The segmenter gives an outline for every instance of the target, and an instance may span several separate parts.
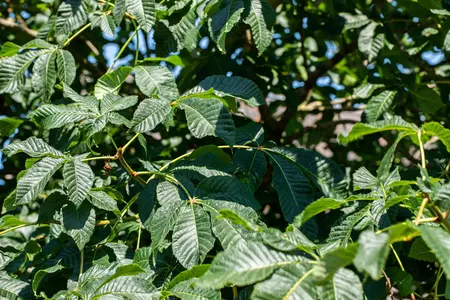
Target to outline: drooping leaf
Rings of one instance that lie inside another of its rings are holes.
[[[138,106],[134,114],[132,122],[133,129],[137,132],[147,132],[153,130],[157,125],[163,121],[165,117],[169,114],[171,109],[170,105],[167,101],[163,99],[150,98],[142,101]]]
[[[248,4],[248,14],[244,21],[244,22],[250,26],[255,43],[258,50],[259,56],[263,53],[270,44],[272,40],[272,34],[271,29],[274,22],[276,14],[269,2],[266,0],[251,0]]]
[[[354,243],[346,247],[342,247],[336,248],[330,251],[323,255],[321,260],[318,264],[314,266],[313,273],[314,278],[320,283],[324,283],[332,278],[340,269],[345,267],[351,264],[357,252],[358,244]]]
[[[136,67],[135,66],[134,70],[136,74],[136,83],[140,90],[146,95],[150,97],[157,95],[162,97],[168,100],[174,100],[178,98],[179,94],[177,86],[171,72],[166,67],[162,66],[152,66],[140,65]]]
[[[296,165],[281,155],[271,152],[266,152],[270,159],[274,170],[272,181],[272,184],[277,191],[281,207],[284,217],[287,221],[292,222],[295,216],[299,214],[307,205],[314,200],[310,182],[309,180]]]
[[[345,136],[340,134],[338,138],[339,142],[344,144],[356,140],[361,137],[374,133],[392,130],[402,131],[408,133],[414,133],[419,129],[414,124],[406,122],[401,117],[396,116],[388,120],[377,121],[371,124],[365,124],[359,123],[355,124],[350,133]]]
[[[358,44],[359,50],[368,56],[369,63],[376,59],[380,51],[384,46],[385,39],[384,34],[376,34],[376,30],[379,24],[375,22],[371,22],[361,31],[358,40]]]
[[[16,204],[26,204],[34,200],[44,189],[47,183],[51,178],[56,171],[60,168],[64,160],[61,158],[44,157],[44,158],[35,164],[29,169],[27,171],[25,175],[21,177],[17,184],[16,200]]]
[[[56,57],[57,75],[60,81],[66,83],[64,84],[70,85],[72,84],[76,76],[76,67],[75,60],[71,53],[66,50],[60,49],[56,51],[57,56]]]
[[[211,36],[216,42],[218,47],[221,52],[225,53],[226,51],[225,44],[226,36],[239,21],[242,13],[244,10],[244,4],[242,0],[230,0],[227,5],[222,8],[217,12],[210,18],[208,23]]]
[[[91,28],[99,27],[104,33],[112,37],[115,35],[116,29],[116,25],[112,16],[104,14],[98,14],[100,15],[96,15],[92,18],[91,25],[92,23]],[[118,0],[119,4],[120,6],[120,0],[119,2]]]
[[[189,129],[196,138],[202,138],[206,136],[214,136],[222,138],[229,146],[234,145],[235,135],[235,128],[233,120],[230,114],[220,100],[213,98],[202,99],[200,98],[189,98],[180,102],[180,108],[185,111],[187,121]]]
[[[415,259],[434,263],[437,261],[436,257],[433,253],[429,246],[426,244],[422,238],[418,238],[416,239],[415,239],[411,246],[411,248],[408,256]]]
[[[407,135],[400,133],[397,138],[394,142],[385,153],[381,162],[377,170],[377,177],[380,178],[387,175],[390,171],[395,154],[395,151],[399,142]]]
[[[127,11],[136,18],[137,21],[144,31],[149,32],[155,23],[156,19],[156,15],[155,0],[125,0]]]
[[[170,203],[165,206],[160,207],[155,213],[151,219],[148,229],[150,231],[152,238],[152,249],[159,249],[160,245],[162,245],[164,240],[168,234],[174,227],[178,217],[183,201]]]
[[[366,99],[372,96],[373,92],[379,88],[384,87],[384,85],[380,84],[364,83],[357,87],[353,90],[353,96],[357,98],[364,99]]]
[[[209,270],[200,279],[198,283],[201,286],[217,289],[230,285],[235,285],[242,286],[249,285],[262,280],[270,276],[274,271],[283,266],[296,264],[305,260],[305,258],[299,255],[288,254],[268,247],[261,243],[254,242],[242,243],[227,249],[223,252],[219,253],[214,259]]]
[[[53,87],[56,82],[56,52],[52,52],[50,53],[41,55],[37,59],[33,67],[32,83],[34,90],[42,96],[43,102],[48,102],[53,92]]]
[[[62,212],[63,225],[68,236],[70,236],[75,242],[77,246],[80,250],[88,243],[94,231],[95,227],[96,216],[95,211],[90,204],[85,200],[77,210],[74,205],[70,204],[63,207]]]
[[[255,285],[251,297],[256,300],[285,299],[298,299],[313,300],[318,298],[316,286],[311,275],[312,271],[311,266],[304,264],[298,264],[294,265],[290,265],[283,267],[276,271],[274,273],[269,279]]]
[[[78,208],[82,203],[86,197],[89,191],[92,186],[94,179],[94,174],[88,164],[78,159],[73,159],[65,163],[63,171],[64,183],[68,191],[69,200]]]
[[[123,83],[129,76],[133,68],[126,66],[124,66],[102,76],[97,82],[94,89],[94,94],[97,99],[103,99],[104,96],[109,93],[114,94],[118,94],[120,88]]]
[[[265,157],[262,151],[257,150],[253,149],[247,150],[241,149],[243,150],[237,150],[233,158],[233,163],[238,166],[239,170],[242,172],[242,176],[239,176],[244,183],[250,185],[252,191],[254,191],[259,187],[264,176],[267,170],[267,166]]]
[[[14,118],[6,117],[0,119],[0,137],[7,137],[13,134],[18,127],[25,121],[23,120],[18,118]]]
[[[198,37],[199,33],[197,28],[195,24],[197,17],[194,9],[191,9],[188,13],[184,15],[178,23],[169,27],[170,30],[173,35],[173,37],[177,44],[176,49],[181,50],[184,48],[189,51],[193,51],[197,46]]]
[[[339,13],[339,16],[345,20],[344,31],[347,30],[354,29],[362,27],[366,25],[370,22],[370,20],[366,15],[362,14],[352,15],[348,13],[342,12],[343,13]]]
[[[370,99],[365,109],[366,116],[369,122],[374,122],[380,118],[384,112],[389,111],[392,105],[397,92],[395,91],[386,90]]]
[[[384,233],[378,234],[371,231],[364,231],[359,238],[359,245],[357,253],[353,261],[357,269],[361,272],[366,272],[375,280],[379,279],[382,273],[382,269],[384,269],[389,252],[389,235]]]
[[[351,235],[355,227],[362,219],[368,215],[369,211],[370,205],[367,206],[358,211],[345,216],[336,222],[336,224],[331,228],[329,236],[326,241],[329,243],[335,242],[341,245],[346,246],[351,239]]]
[[[374,189],[380,185],[380,182],[378,178],[371,174],[369,170],[368,170],[364,167],[362,167],[355,171],[353,175],[353,180],[354,190],[356,191],[362,189]]]
[[[30,299],[34,298],[30,284],[26,282],[13,278],[6,274],[2,274],[0,278],[0,296],[5,299],[11,300],[20,299]]]
[[[193,267],[193,266],[203,262],[208,252],[213,248],[214,240],[215,240],[211,232],[211,224],[209,216],[200,206],[193,204],[189,204],[181,207],[173,232],[172,241],[172,246],[174,255],[183,266],[188,269]]]
[[[264,130],[261,125],[256,123],[250,122],[244,126],[236,128],[236,139],[235,143],[238,145],[255,144],[259,146],[260,144],[261,146],[264,141]]]
[[[5,147],[2,152],[8,156],[11,156],[22,152],[32,157],[43,157],[47,156],[58,157],[63,157],[64,155],[63,153],[55,149],[46,143],[46,142],[39,138],[32,136],[24,141],[13,143]]]
[[[141,277],[135,276],[121,276],[107,283],[97,290],[96,295],[93,299],[98,299],[102,296],[108,296],[108,295],[125,298],[133,300],[139,300],[148,299],[153,300],[159,299],[160,293],[153,284],[146,279]]]

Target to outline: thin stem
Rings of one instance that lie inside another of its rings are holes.
[[[140,41],[139,34],[137,34],[136,38],[135,53],[134,66],[136,66],[138,60],[139,50]],[[136,23],[133,19],[131,20],[136,29],[137,29]]]
[[[73,39],[86,29],[91,26],[91,23],[88,23],[79,30],[74,34],[67,40],[66,41],[63,45],[63,47],[67,46]]]
[[[116,56],[112,63],[108,69],[106,73],[109,73],[126,48],[132,40],[137,33],[140,28],[140,24],[130,36],[123,46],[122,47],[119,52]]]
[[[140,134],[141,133],[136,133],[121,149],[122,149],[122,153],[126,152],[125,151],[131,144]]]
[[[421,135],[422,133],[420,129],[417,133],[418,137],[420,152],[421,156],[421,160],[422,168],[425,169],[426,169],[426,160],[425,156],[424,147],[423,143],[421,139]],[[424,180],[426,179],[424,174],[422,177],[423,181]]]
[[[447,220],[447,215],[444,215],[441,211],[437,206],[433,204],[431,208],[432,208],[433,211],[437,216],[440,222],[443,223],[447,230],[450,232],[450,224]]]
[[[415,223],[416,224],[426,223],[430,222],[434,222],[438,220],[438,217],[431,217],[429,218],[423,218],[419,220],[416,220]]]
[[[139,250],[140,244],[141,234],[142,228],[142,224],[139,220],[138,222],[138,234],[137,243],[136,250]]]
[[[439,299],[438,296],[438,290],[439,282],[441,278],[444,273],[442,267],[443,266],[439,266],[438,272],[437,274],[437,278],[435,283],[433,287],[434,291],[434,298],[435,300]]]
[[[232,286],[233,298],[233,299],[237,299],[238,297],[238,293],[237,288],[236,286]]]
[[[107,132],[110,139],[116,151],[118,150],[118,147],[113,138],[109,130]]]
[[[190,194],[186,187],[179,181],[177,179],[170,175],[166,174],[164,176],[181,187],[188,197],[190,201],[191,200],[193,199]]]
[[[119,148],[117,153],[119,158],[119,160],[122,165],[126,170],[129,174],[131,176],[142,185],[145,186],[146,184],[145,180],[143,180],[140,176],[136,174],[136,172],[132,169],[124,158],[122,154],[122,150],[123,149]]]
[[[6,229],[5,230],[0,232],[0,236],[7,233],[15,230],[21,228],[33,225],[37,225],[33,223],[25,223],[27,224],[22,224]]]
[[[86,158],[82,160],[83,162],[95,160],[115,160],[120,159],[116,156],[98,156],[100,157],[96,157]]]
[[[84,257],[84,249],[81,249],[80,252],[80,264],[78,280],[77,285],[79,285],[81,277],[83,273]]]
[[[395,249],[391,243],[390,246],[390,247],[394,254],[394,255],[396,258],[401,269],[401,270],[405,272],[404,266],[403,265],[400,259],[400,258],[397,253]]]
[[[415,224],[419,224],[420,222],[421,217],[424,211],[425,207],[429,200],[427,196],[424,197],[419,209],[418,213],[414,222]]]

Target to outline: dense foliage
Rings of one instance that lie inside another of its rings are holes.
[[[450,49],[450,5],[440,0],[161,0],[13,0],[0,3],[0,92],[1,96],[0,139],[2,143],[0,181],[2,208],[0,223],[0,299],[344,299],[450,299],[450,170],[449,65],[446,56]]]

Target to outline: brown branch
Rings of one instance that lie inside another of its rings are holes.
[[[20,24],[15,23],[14,21],[10,19],[0,18],[0,26],[1,26],[24,32],[31,36],[32,37],[37,37],[38,33],[37,31],[24,26]]]

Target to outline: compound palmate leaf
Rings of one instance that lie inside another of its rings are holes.
[[[180,108],[185,111],[189,129],[196,138],[202,138],[206,136],[214,136],[219,137],[225,141],[230,146],[234,144],[235,136],[235,128],[233,120],[230,114],[221,101],[215,98],[208,98],[204,99],[200,98],[191,98],[180,101]]]

